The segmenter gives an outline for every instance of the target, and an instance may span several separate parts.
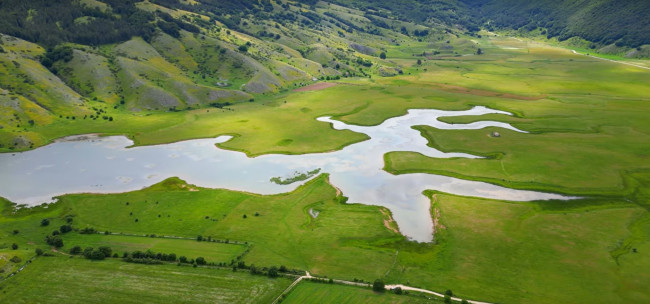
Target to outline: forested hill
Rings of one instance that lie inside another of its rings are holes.
[[[645,44],[650,44],[650,1],[628,0],[540,0],[532,1],[510,0],[461,0],[469,8],[474,20],[490,28],[503,28],[522,29],[528,31],[539,29],[549,37],[556,37],[560,40],[565,40],[574,36],[580,37],[600,45],[616,44],[620,46],[638,47]]]

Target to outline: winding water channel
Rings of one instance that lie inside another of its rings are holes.
[[[444,153],[427,146],[427,141],[411,126],[426,125],[441,129],[477,129],[494,126],[523,132],[505,123],[485,121],[468,124],[445,124],[436,119],[445,116],[480,115],[491,113],[510,114],[480,106],[466,111],[410,110],[407,115],[389,119],[377,126],[366,127],[351,125],[325,117],[317,119],[325,123],[331,123],[335,129],[347,129],[369,135],[372,139],[354,144],[334,152],[297,155],[267,155],[251,158],[240,152],[220,149],[214,145],[230,140],[230,136],[185,141],[169,144],[128,148],[133,142],[123,136],[98,137],[92,136],[68,138],[31,151],[0,154],[0,195],[18,204],[35,205],[53,201],[53,197],[67,193],[95,192],[108,193],[136,190],[175,176],[202,187],[233,189],[263,194],[273,194],[291,191],[301,184],[279,185],[269,181],[272,176],[289,176],[296,171],[305,172],[318,168],[330,175],[330,181],[349,197],[349,202],[384,206],[390,209],[403,234],[417,241],[423,242],[432,241],[432,221],[429,211],[429,201],[421,192],[430,189],[461,195],[518,201],[557,199],[569,199],[560,195],[510,189],[489,184],[429,174],[415,174],[393,175],[383,171],[383,154],[393,151],[413,151],[432,157],[446,158],[453,157],[477,158],[477,156],[461,153]]]

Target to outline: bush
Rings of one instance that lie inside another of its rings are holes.
[[[66,233],[71,231],[72,229],[73,228],[69,225],[64,225],[60,226],[60,229],[59,229],[61,233]]]
[[[74,247],[70,249],[70,254],[77,255],[75,254],[79,254],[83,251],[82,250],[80,246],[74,246]]]
[[[48,244],[54,246],[58,248],[63,247],[63,241],[60,235],[48,235],[46,238],[47,245]]]
[[[206,263],[205,259],[202,257],[197,257],[195,261],[197,263],[195,264],[201,265],[205,265]]]
[[[445,295],[444,298],[444,303],[446,304],[450,304],[452,303],[451,296],[447,295]]]
[[[48,226],[50,223],[49,219],[42,219],[40,225],[43,226]]]
[[[99,251],[103,253],[105,257],[110,257],[112,254],[112,249],[110,247],[104,246],[102,246],[98,248]]]
[[[11,246],[11,247],[13,250],[17,250],[18,248],[18,244],[17,243],[13,243]]]
[[[277,277],[279,276],[277,267],[273,266],[268,270],[268,277],[273,278]]]
[[[96,249],[97,250],[92,250],[89,256],[90,259],[93,260],[101,260],[105,259],[106,256],[102,250]]]
[[[238,50],[241,52],[248,52],[248,46],[244,45],[242,45],[238,47]]]
[[[43,254],[43,250],[39,248],[37,248],[35,249],[35,253],[37,256],[41,256]]]
[[[11,258],[10,261],[14,263],[19,263],[23,260],[17,256],[15,256]]]
[[[383,281],[379,279],[378,279],[374,281],[373,286],[373,291],[380,292],[386,291],[385,290],[385,285]]]

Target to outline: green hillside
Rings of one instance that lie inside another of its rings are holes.
[[[592,47],[611,45],[624,46],[636,48],[650,43],[650,22],[647,17],[650,13],[650,2],[646,1],[578,0],[580,1],[560,0],[528,1],[507,0],[460,0],[471,7],[476,20],[480,20],[481,24],[493,29],[503,28],[518,29],[529,31],[539,29],[541,33],[549,38],[556,37],[561,41],[576,36],[593,42]]]

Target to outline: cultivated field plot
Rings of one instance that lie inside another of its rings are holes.
[[[292,281],[284,278],[271,279],[261,276],[254,276],[246,272],[233,272],[228,269],[193,268],[188,266],[164,265],[146,265],[126,263],[119,260],[90,261],[82,258],[54,257],[37,258],[18,275],[1,285],[2,303],[179,303],[271,303]]]

